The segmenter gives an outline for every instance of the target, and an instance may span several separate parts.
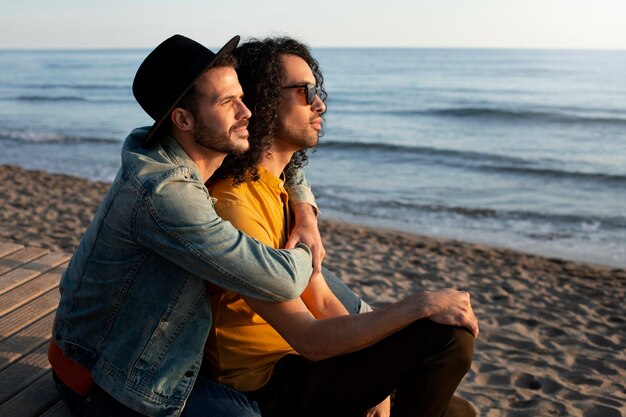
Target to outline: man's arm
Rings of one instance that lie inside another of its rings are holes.
[[[289,197],[290,208],[294,214],[295,221],[289,239],[286,243],[285,248],[290,249],[295,247],[298,242],[303,243],[312,249],[314,272],[320,273],[323,259],[325,255],[325,251],[319,231],[317,221],[317,216],[319,210],[312,192],[301,167],[285,182],[285,188],[288,193]]]
[[[147,194],[134,217],[133,232],[139,244],[178,265],[190,273],[207,280],[219,286],[242,294],[267,300],[282,301],[298,297],[308,283],[312,270],[310,251],[304,244],[293,250],[276,250],[249,237],[218,217],[210,201],[210,197],[201,180],[183,173],[174,173],[170,178],[159,183],[155,190]]]
[[[285,184],[285,188],[289,196],[290,208],[294,209],[297,204],[304,203],[312,208],[314,216],[320,212],[315,199],[302,168],[298,168],[294,173],[294,174],[286,178]]]
[[[246,297],[243,298],[254,310],[279,332],[295,350],[306,358],[313,361],[351,352],[367,347],[377,342],[417,320],[427,318],[442,324],[466,327],[475,336],[479,335],[478,325],[471,306],[469,293],[448,289],[439,291],[420,292],[390,306],[367,313],[318,320],[314,318],[300,299],[279,303],[270,303]]]
[[[321,273],[313,273],[309,283],[300,297],[308,309],[316,319],[330,318],[349,314],[347,310],[330,289]]]
[[[223,207],[217,204],[216,209],[218,216],[232,224],[238,230],[270,247],[277,248],[278,242],[274,241],[262,219],[258,213],[245,206],[238,204],[233,204]]]

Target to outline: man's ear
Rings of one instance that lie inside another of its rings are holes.
[[[193,129],[194,121],[194,117],[190,111],[182,108],[176,107],[172,112],[170,116],[173,126],[183,131],[190,131]]]

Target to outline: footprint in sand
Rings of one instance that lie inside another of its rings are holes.
[[[506,414],[508,417],[537,416],[560,416],[567,415],[566,406],[562,403],[549,400],[539,397],[534,397],[530,399],[515,401],[510,404],[511,410]]]
[[[510,372],[505,370],[486,373],[483,373],[477,376],[475,381],[478,385],[483,386],[511,386],[511,379]]]
[[[515,380],[513,382],[516,387],[529,389],[533,390],[537,390],[541,389],[542,385],[540,381],[535,378],[535,376],[527,373],[524,373],[513,379]]]

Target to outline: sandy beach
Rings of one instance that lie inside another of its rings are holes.
[[[375,307],[383,306],[418,290],[450,287],[469,290],[481,327],[471,371],[458,389],[461,395],[471,400],[485,417],[510,416],[585,416],[610,417],[626,415],[626,270],[530,255],[504,249],[346,224],[322,219],[321,228],[327,251],[326,266],[340,276],[355,291]],[[109,185],[68,176],[26,170],[11,166],[0,166],[0,239],[70,253],[78,242]]]

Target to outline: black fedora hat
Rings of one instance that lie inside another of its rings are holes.
[[[236,35],[223,47],[215,53],[197,42],[184,36],[177,34],[167,39],[154,49],[145,59],[140,66],[135,76],[132,89],[136,100],[141,106],[155,121],[144,141],[143,146],[148,146],[154,138],[155,134],[179,101],[190,88],[196,79],[220,57],[227,53],[232,53],[238,44],[240,37]]]

